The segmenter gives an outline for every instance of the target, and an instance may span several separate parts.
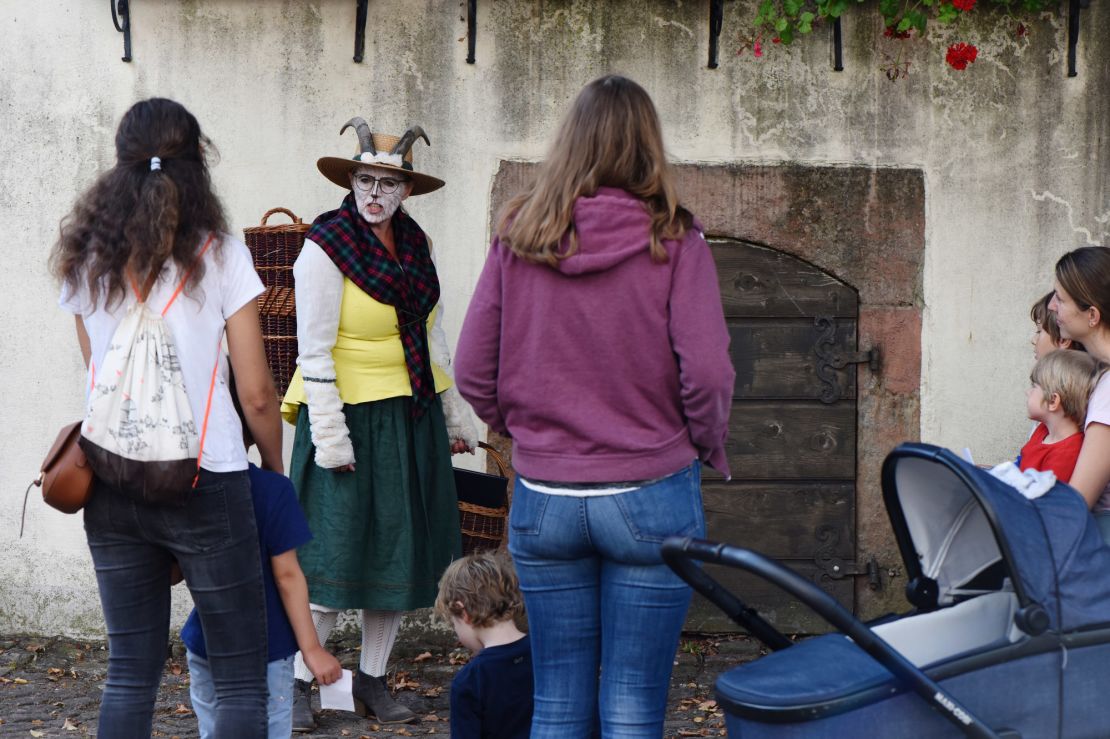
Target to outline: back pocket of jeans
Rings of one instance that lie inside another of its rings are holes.
[[[178,543],[187,550],[198,552],[206,552],[220,549],[229,546],[232,539],[225,485],[220,482],[213,484],[200,486],[190,491],[184,507],[162,508],[162,514],[168,519],[167,524],[179,532]]]
[[[539,533],[544,513],[549,497],[548,495],[526,488],[523,484],[518,482],[515,486],[509,518],[510,527],[513,533],[525,535],[535,535]]]
[[[627,493],[618,494],[615,499],[633,537],[640,542],[660,543],[669,536],[704,536],[704,516],[698,475],[689,470],[685,470],[664,480]]]

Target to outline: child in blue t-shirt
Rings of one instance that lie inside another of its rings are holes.
[[[453,739],[526,739],[530,733],[533,705],[533,675],[529,637],[517,628],[514,618],[522,613],[523,605],[515,570],[507,554],[497,551],[467,556],[453,562],[446,570],[440,581],[435,610],[451,622],[461,643],[475,654],[457,674],[452,682],[450,698],[450,734]]]
[[[269,692],[268,713],[269,718],[268,739],[290,739],[292,732],[293,679],[294,654],[300,649],[306,664],[320,684],[331,684],[340,677],[341,667],[337,659],[320,645],[310,614],[307,584],[296,556],[296,549],[311,540],[311,534],[290,480],[277,473],[260,469],[251,463],[249,475],[261,556],[266,605],[268,649],[267,679]],[[190,695],[202,739],[212,736],[217,701],[215,687],[208,664],[203,631],[195,608],[190,614],[181,632],[181,638],[186,647],[190,679]],[[249,449],[252,442],[243,423],[245,441]]]

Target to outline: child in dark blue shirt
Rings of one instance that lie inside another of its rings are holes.
[[[330,684],[340,677],[341,667],[338,661],[320,645],[311,617],[306,580],[297,560],[296,549],[312,538],[291,481],[278,473],[260,469],[251,463],[248,470],[260,549],[266,606],[268,649],[267,679],[269,695],[268,708],[269,719],[268,739],[288,739],[292,734],[293,662],[295,653],[300,649],[306,664],[321,684]],[[208,664],[204,636],[198,614],[194,608],[182,629],[181,638],[186,647],[190,679],[190,696],[202,739],[211,738],[215,720],[216,690]],[[253,444],[244,424],[244,440],[248,448]],[[242,415],[234,389],[231,390],[236,409]]]
[[[508,555],[502,552],[488,552],[460,558],[450,565],[440,580],[436,608],[440,616],[450,620],[461,643],[474,653],[471,659],[457,674],[452,682],[450,698],[450,726],[452,739],[527,739],[530,732],[533,703],[533,677],[529,637],[518,629],[513,618],[522,612],[523,605],[516,575]]]

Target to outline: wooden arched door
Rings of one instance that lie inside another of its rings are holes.
[[[710,239],[718,271],[722,300],[731,338],[731,356],[736,372],[727,451],[733,477],[729,482],[708,468],[704,470],[703,493],[709,539],[751,548],[777,559],[818,583],[846,607],[853,608],[853,577],[868,571],[856,564],[855,503],[857,417],[856,384],[857,341],[858,299],[856,290],[805,261],[768,248],[734,240]],[[785,632],[826,630],[807,609],[763,582],[733,571],[711,568],[716,577]],[[704,632],[736,628],[717,610],[698,597],[691,610],[687,628]]]

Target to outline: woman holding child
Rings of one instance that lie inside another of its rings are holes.
[[[1066,254],[1056,263],[1054,293],[1050,306],[1055,315],[1062,337],[1081,342],[1088,352],[1103,363],[1110,363],[1110,247],[1082,247]],[[1104,373],[1089,397],[1083,428],[1085,436],[1070,484],[1080,492],[1093,510],[1104,540],[1110,543],[1110,373]]]
[[[170,616],[171,564],[176,560],[187,581],[208,641],[208,654],[218,706],[214,713],[214,734],[223,737],[265,737],[267,730],[267,648],[262,579],[243,436],[227,384],[228,368],[220,345],[225,334],[247,426],[257,443],[263,467],[282,472],[280,417],[263,348],[256,299],[263,289],[246,246],[229,236],[223,209],[211,187],[206,156],[212,150],[195,117],[175,101],[154,98],[137,103],[123,116],[115,136],[116,162],[79,199],[64,222],[51,258],[53,271],[63,282],[62,306],[76,316],[77,340],[92,384],[121,322],[142,301],[160,312],[174,344],[167,347],[176,361],[159,363],[158,389],[184,387],[188,407],[202,439],[194,488],[182,484],[179,504],[158,505],[136,499],[133,492],[98,479],[83,516],[108,631],[109,665],[99,713],[98,736],[125,739],[149,738],[156,695],[166,654]],[[132,402],[132,413],[147,422],[140,398]]]
[[[397,137],[374,133],[362,118],[352,118],[340,131],[354,127],[360,146],[353,157],[323,157],[316,164],[325,178],[347,191],[340,207],[316,218],[294,267],[299,350],[298,366],[281,411],[297,427],[289,472],[315,538],[298,552],[307,579],[313,619],[322,645],[343,609],[361,610],[362,650],[353,688],[357,709],[385,724],[415,720],[413,712],[393,699],[385,683],[386,664],[404,611],[433,605],[439,577],[460,549],[458,512],[450,456],[476,447],[476,434],[449,375],[450,359],[441,325],[440,286],[428,236],[401,206],[406,197],[432,192],[445,183],[414,168],[411,148],[418,138],[429,139],[418,126]],[[298,659],[294,729],[311,730],[314,724],[308,701],[309,669]]]
[[[510,544],[529,618],[535,681],[532,737],[590,737],[598,717],[602,736],[661,736],[673,656],[691,596],[689,588],[662,563],[659,548],[666,535],[704,535],[699,472],[703,462],[728,475],[724,446],[734,377],[713,259],[698,222],[679,203],[665,155],[658,116],[645,89],[623,76],[605,76],[587,85],[576,98],[533,185],[510,203],[496,233],[464,323],[456,357],[459,390],[494,431],[512,436],[516,483],[510,518]]]

